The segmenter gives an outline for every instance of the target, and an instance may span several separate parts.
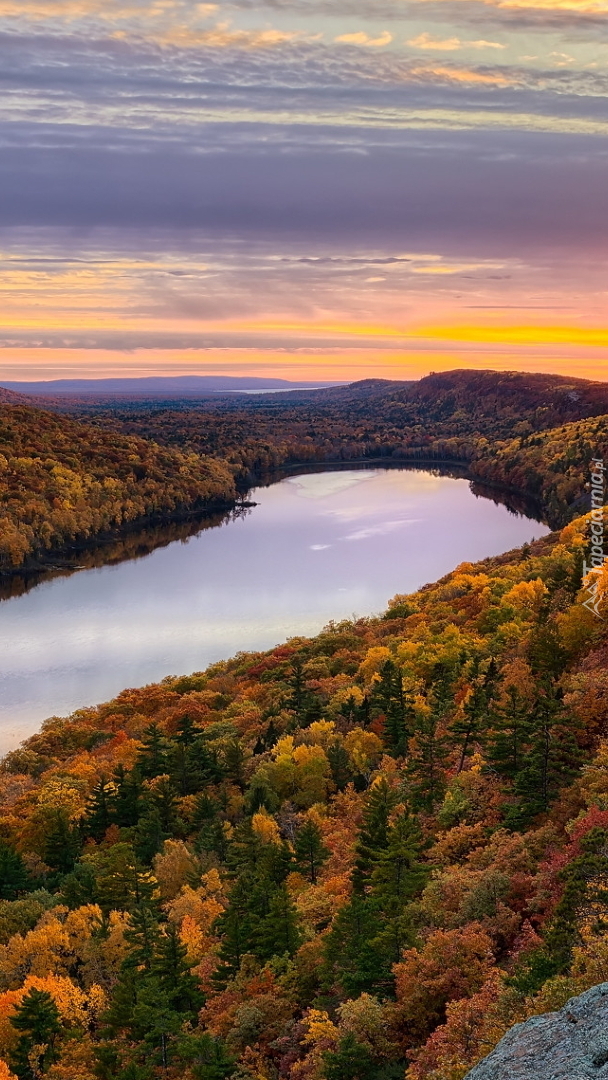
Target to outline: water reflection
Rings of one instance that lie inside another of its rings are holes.
[[[328,620],[381,611],[394,593],[407,592],[442,575],[460,562],[497,554],[549,531],[542,524],[508,510],[495,491],[491,499],[479,497],[464,479],[429,470],[348,468],[292,474],[269,487],[260,486],[248,497],[259,505],[252,510],[147,530],[81,557],[92,568],[69,574],[64,571],[0,605],[0,641],[3,675],[0,681],[0,750],[8,749],[52,714],[64,714],[79,706],[105,700],[124,687],[160,680],[164,675],[191,672],[238,651],[265,649],[292,635],[316,633]]]

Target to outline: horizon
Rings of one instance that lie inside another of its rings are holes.
[[[7,150],[0,163],[0,262],[4,297],[0,336],[0,381],[199,374],[288,378],[297,381],[354,381],[370,377],[406,380],[453,368],[536,371],[601,380],[608,369],[608,191],[605,156],[607,65],[600,35],[608,0],[437,0],[421,1],[364,0],[351,6],[331,0],[265,2],[253,8],[244,0],[202,6],[194,0],[53,0],[1,1],[0,30],[9,45],[1,135]]]

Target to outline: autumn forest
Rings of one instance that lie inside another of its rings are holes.
[[[182,674],[50,720],[0,765],[0,1080],[461,1080],[515,1022],[562,1006],[572,995],[608,979],[608,647],[604,621],[582,603],[591,533],[589,478],[591,460],[608,456],[608,385],[550,376],[460,371],[407,384],[377,380],[305,394],[188,400],[29,400],[5,391],[0,404],[0,568],[6,579],[154,521],[178,524],[193,512],[227,510],[283,467],[315,462],[394,460],[459,465],[470,479],[534,502],[554,532],[530,545],[480,563],[463,563],[436,583],[392,599],[383,615],[333,622],[313,638],[295,637],[267,652],[240,653],[201,672]],[[608,610],[608,571],[599,573],[596,600],[600,614]]]

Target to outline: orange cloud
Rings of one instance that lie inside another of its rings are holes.
[[[483,72],[462,68],[455,68],[438,65],[426,65],[410,69],[409,75],[417,77],[434,78],[444,81],[459,83],[495,86],[503,87],[517,85],[518,80],[513,77],[500,73]]]
[[[457,37],[445,39],[433,39],[427,31],[419,35],[415,38],[408,40],[407,44],[414,48],[433,51],[458,51],[464,48],[484,49],[488,48],[501,50],[506,48],[505,44],[483,40],[462,40]]]
[[[384,31],[380,36],[374,38],[362,31],[360,32],[343,34],[334,39],[335,42],[340,43],[359,45],[367,47],[383,47],[388,45],[393,41],[393,36],[388,31]]]

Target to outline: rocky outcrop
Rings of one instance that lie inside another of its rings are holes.
[[[503,1038],[494,1051],[467,1074],[466,1080],[608,1080],[608,981],[595,987],[572,999],[559,1011],[532,1018],[513,1027]]]

